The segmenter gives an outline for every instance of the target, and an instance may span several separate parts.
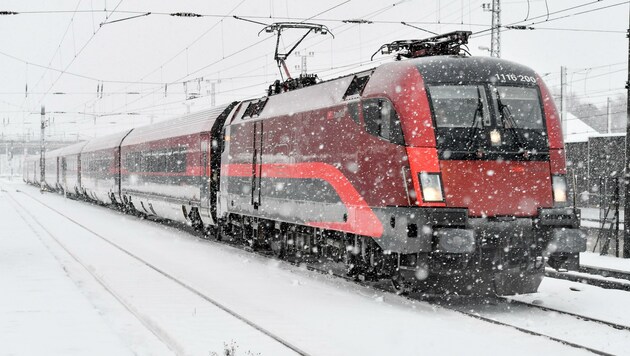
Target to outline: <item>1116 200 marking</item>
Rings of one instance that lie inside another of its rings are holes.
[[[494,76],[500,81],[503,82],[518,82],[535,83],[537,82],[535,77],[533,76],[519,74],[511,73],[499,73]]]

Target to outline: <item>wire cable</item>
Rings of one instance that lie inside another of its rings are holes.
[[[74,62],[80,55],[83,51],[95,37],[97,33],[101,30],[102,27],[99,27],[92,35],[88,40],[75,55],[65,68],[59,75],[38,101],[41,103],[63,75],[65,74],[67,70]],[[106,16],[106,20],[109,19],[124,0],[120,0],[113,10],[112,10],[110,14]]]

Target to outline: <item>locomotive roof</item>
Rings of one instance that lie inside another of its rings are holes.
[[[430,57],[424,57],[394,63],[403,63],[416,66],[421,73],[425,82],[493,82],[497,81],[496,75],[501,74],[506,75],[511,74],[531,76],[535,77],[536,73],[529,67],[507,60],[490,57],[441,56],[434,56]]]
[[[420,72],[425,82],[434,83],[487,82],[497,82],[497,74],[536,77],[536,73],[529,67],[507,60],[490,57],[470,57],[449,55],[447,56],[433,56],[410,59],[383,64],[371,70],[355,73],[322,82],[314,85],[267,97],[244,101],[234,119],[232,123],[262,119],[274,116],[291,115],[295,113],[320,109],[324,107],[330,107],[343,102],[345,93],[355,76],[361,76],[373,71],[394,71],[403,68],[416,67]],[[263,100],[268,100],[259,116],[251,118],[246,116],[247,104],[257,102]],[[518,82],[527,85],[534,85],[534,82]]]
[[[243,117],[248,105],[247,104],[261,100],[260,98],[244,101],[238,110],[232,123],[263,119],[270,117],[282,116],[286,115],[319,109],[336,105],[343,102],[343,96],[353,79],[355,74],[330,80],[314,85],[275,95],[263,99],[268,101],[259,116],[253,118]]]
[[[222,114],[229,105],[225,105],[179,117],[134,129],[124,140],[122,146],[127,146],[169,138],[178,137],[197,134],[210,131],[217,117]]]

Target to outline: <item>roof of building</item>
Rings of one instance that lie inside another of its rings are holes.
[[[565,136],[565,142],[571,143],[572,142],[587,142],[589,137],[596,136],[600,136],[599,132],[581,120],[571,113],[567,113],[566,126],[563,127],[565,130],[564,138]]]

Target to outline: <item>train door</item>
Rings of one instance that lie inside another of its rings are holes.
[[[114,156],[113,167],[110,167],[113,169],[114,187],[119,199],[122,194],[121,176],[122,172],[122,165],[121,167],[122,159],[122,147],[120,146],[115,149]],[[107,194],[109,195],[109,191]]]
[[[55,185],[56,189],[61,183],[60,176],[60,167],[61,161],[60,163],[61,157],[57,157],[56,160],[56,178]]]
[[[261,203],[261,185],[263,148],[263,121],[254,121],[253,140],[252,178],[251,200],[254,210],[258,209]]]
[[[76,165],[74,168],[76,169],[77,179],[77,183],[76,185],[79,189],[80,190],[82,186],[81,179],[81,155],[80,152],[77,156]]]
[[[61,162],[60,166],[61,172],[61,177],[60,184],[65,193],[66,189],[67,191],[67,162],[65,157],[61,157]]]
[[[210,139],[208,134],[202,134],[200,140],[200,151],[201,179],[200,189],[201,207],[204,209],[209,209],[210,199],[210,181],[209,177],[210,173],[210,166],[209,162],[210,158]]]

